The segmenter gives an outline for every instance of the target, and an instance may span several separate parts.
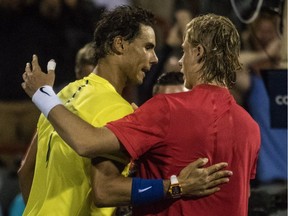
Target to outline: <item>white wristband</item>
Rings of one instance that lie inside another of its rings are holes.
[[[34,103],[44,115],[47,118],[48,115],[52,108],[53,108],[57,105],[62,104],[62,103],[58,97],[53,90],[54,89],[50,86],[46,85],[39,88],[32,97],[32,100]]]

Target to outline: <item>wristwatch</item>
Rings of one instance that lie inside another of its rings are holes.
[[[181,185],[180,185],[176,175],[172,175],[170,178],[170,185],[169,190],[168,190],[171,197],[174,198],[180,198],[182,194],[182,190]]]

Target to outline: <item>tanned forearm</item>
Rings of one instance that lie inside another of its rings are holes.
[[[116,163],[104,158],[93,159],[93,165],[91,171],[91,182],[92,188],[93,194],[92,192],[94,202],[97,207],[125,206],[130,205],[132,197],[132,178],[122,176],[121,172],[123,168],[123,165],[119,166],[116,166],[117,162]],[[163,182],[164,185],[163,198],[167,192],[170,182],[169,180]],[[151,200],[147,200],[148,203]]]
[[[100,128],[96,128],[84,121],[79,117],[75,115],[64,107],[63,105],[57,105],[49,112],[48,119],[58,133],[64,141],[80,155],[86,157],[93,158],[101,154],[114,152],[120,150],[120,144],[117,138],[108,128],[104,127]]]
[[[266,59],[268,58],[266,53],[263,51],[256,52],[248,51],[244,51],[240,54],[239,58],[241,63],[243,64],[244,68],[247,67],[251,66],[250,65]]]

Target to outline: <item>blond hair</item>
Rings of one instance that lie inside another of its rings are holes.
[[[240,50],[240,38],[237,30],[233,23],[229,19],[225,17],[213,14],[208,14],[200,16],[193,19],[187,26],[186,36],[188,40],[192,47],[194,47],[198,45],[202,45],[204,49],[204,55],[201,61],[204,61],[200,76],[204,83],[209,83],[213,81],[221,85],[226,86],[230,88],[235,84],[236,80],[236,71],[241,70],[241,66],[238,58]]]

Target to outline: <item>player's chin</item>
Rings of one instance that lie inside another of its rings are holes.
[[[134,78],[133,81],[131,78],[130,83],[130,84],[135,85],[139,85],[143,84],[143,78],[137,77],[138,78]]]
[[[136,84],[139,85],[143,84],[143,77],[142,79],[138,79]]]
[[[137,80],[137,84],[142,84],[144,82],[145,74],[146,73],[142,72],[138,75]]]

